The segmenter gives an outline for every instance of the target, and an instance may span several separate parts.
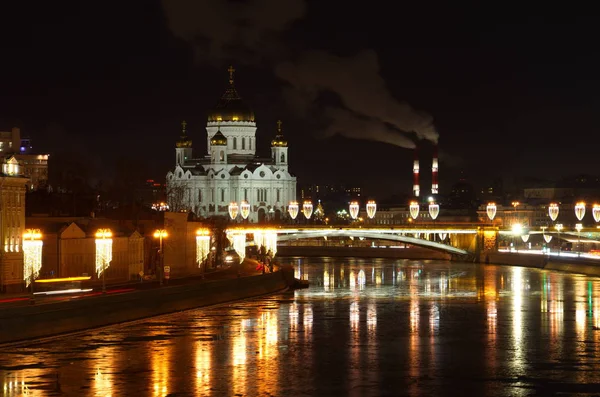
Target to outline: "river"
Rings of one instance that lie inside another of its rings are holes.
[[[310,288],[252,300],[199,309],[47,340],[0,348],[0,374],[4,396],[60,396],[290,396],[303,395],[400,396],[447,395],[456,396],[587,395],[600,392],[600,279],[520,267],[488,266],[464,263],[378,259],[291,258],[283,261],[295,264],[296,276],[310,280]]]

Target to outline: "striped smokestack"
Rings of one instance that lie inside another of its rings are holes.
[[[437,144],[434,148],[434,150],[432,162],[432,184],[431,193],[434,194],[438,194],[439,192],[438,177],[438,149]]]
[[[419,180],[419,167],[418,150],[416,147],[414,152],[413,173],[413,193],[415,197],[419,197],[420,193]]]

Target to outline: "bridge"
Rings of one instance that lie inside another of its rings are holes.
[[[255,245],[264,246],[275,254],[279,243],[307,239],[318,239],[341,238],[395,241],[443,252],[460,257],[476,257],[486,252],[498,251],[499,237],[521,241],[521,236],[511,231],[481,224],[457,225],[426,225],[422,226],[414,225],[403,227],[390,227],[372,226],[364,227],[342,226],[313,225],[297,226],[270,226],[261,227],[250,225],[231,225],[226,230],[227,236],[238,253],[245,250],[246,243],[252,234]],[[561,233],[546,231],[527,231],[527,236],[532,235],[543,234],[547,242],[549,237],[555,238],[572,242],[577,241],[588,243],[600,243],[598,229],[583,230],[579,233],[572,231],[565,231]],[[523,244],[528,240],[523,237]]]

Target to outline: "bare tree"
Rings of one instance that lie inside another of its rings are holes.
[[[186,200],[185,194],[187,190],[185,184],[179,181],[169,180],[167,182],[167,200],[169,207],[170,211],[177,212],[189,210]]]

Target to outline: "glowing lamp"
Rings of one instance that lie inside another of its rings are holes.
[[[432,220],[436,220],[437,216],[438,217],[440,209],[439,204],[437,204],[433,202],[432,201],[429,205],[429,213]]]
[[[574,208],[576,217],[580,221],[582,220],[585,214],[586,210],[585,203],[583,202],[578,202],[575,206]]]
[[[311,201],[304,201],[303,206],[303,213],[306,218],[306,219],[310,219],[311,216],[313,211],[313,205]]]
[[[42,252],[43,244],[41,231],[38,229],[27,229],[23,236],[24,273],[24,280],[27,286],[37,278],[41,269],[42,263]]]
[[[552,221],[555,221],[557,218],[559,214],[559,208],[558,204],[554,203],[551,203],[548,208],[548,212],[550,217]]]
[[[299,212],[299,206],[297,202],[295,201],[291,201],[288,206],[288,212],[291,218],[291,219],[295,220]]]
[[[581,232],[582,228],[583,230],[583,225],[581,223],[578,223],[575,225],[575,229],[579,232]]]
[[[235,220],[238,214],[239,208],[238,204],[235,202],[233,202],[229,204],[228,209],[229,215],[232,220]]]
[[[550,235],[545,235],[545,233],[543,237],[546,243],[550,243],[551,239],[552,241],[552,236]]]
[[[592,214],[595,222],[600,222],[600,205],[598,204],[594,204],[592,210]]]
[[[162,229],[159,229],[155,231],[153,235],[155,239],[156,238],[164,238],[168,237],[168,234],[166,230]]]
[[[371,200],[367,202],[366,207],[367,214],[369,218],[369,219],[373,219],[375,215],[377,207],[376,204],[376,202],[372,200]]]
[[[207,229],[198,229],[196,232],[196,261],[198,264],[199,268],[208,255],[210,251],[210,231]]]
[[[359,206],[358,202],[354,201],[350,203],[349,208],[349,212],[352,219],[355,220],[358,216],[359,210]]]
[[[487,204],[486,211],[487,215],[491,222],[495,218],[497,210],[497,207],[495,203],[491,202]]]
[[[530,235],[528,234],[523,234],[522,233],[521,238],[524,243],[527,243],[529,239]]]
[[[111,229],[100,229],[95,233],[96,241],[95,239],[96,249],[95,259],[96,270],[98,277],[103,274],[105,270],[109,267],[112,260],[112,254],[113,242],[112,237],[113,235]],[[104,291],[104,284],[103,289]]]
[[[410,203],[409,208],[410,214],[413,219],[416,219],[418,216],[420,207],[418,203],[414,201]]]
[[[512,225],[512,234],[516,236],[519,235],[521,235],[523,231],[522,225],[518,223]]]
[[[241,215],[244,220],[248,218],[250,210],[250,204],[246,201],[242,201],[240,207],[240,209]]]
[[[560,232],[563,228],[563,224],[556,224],[555,227],[558,232]]]

